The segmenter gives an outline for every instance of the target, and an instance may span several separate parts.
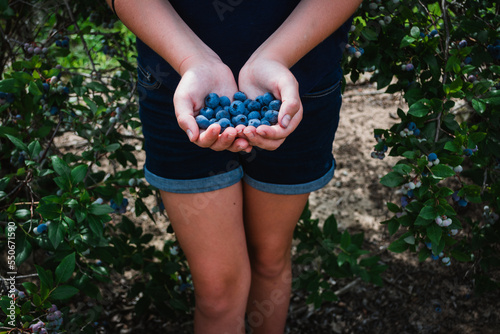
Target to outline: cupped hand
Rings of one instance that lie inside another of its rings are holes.
[[[288,68],[278,61],[262,57],[257,57],[249,59],[240,72],[238,80],[239,86],[239,90],[245,92],[248,98],[254,99],[258,96],[270,91],[276,98],[281,100],[282,102],[278,117],[278,124],[272,126],[262,125],[257,128],[249,126],[244,129],[241,136],[247,139],[250,146],[256,146],[268,150],[275,150],[283,143],[287,136],[291,134],[299,124],[302,119],[303,109],[298,89],[298,82]]]
[[[195,118],[199,110],[204,107],[204,100],[207,95],[211,93],[216,93],[220,96],[224,95],[230,97],[238,90],[234,77],[231,70],[217,58],[213,57],[208,57],[194,56],[184,61],[182,65],[183,70],[181,79],[174,94],[173,102],[177,119],[179,125],[186,133],[190,141],[201,147],[208,148],[217,151],[227,150],[235,152],[244,151],[249,152],[252,148],[247,139],[237,136],[241,128],[228,128],[220,135],[221,126],[216,123],[211,125],[205,130],[200,130],[196,122]]]

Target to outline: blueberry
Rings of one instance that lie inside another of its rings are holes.
[[[278,111],[274,110],[268,110],[265,114],[264,119],[268,121],[269,121],[269,123],[273,125],[277,123],[278,119]]]
[[[200,110],[200,115],[201,115],[207,118],[207,119],[211,119],[211,118],[215,117],[216,113],[213,109],[208,107],[205,107]]]
[[[469,56],[467,56],[464,60],[464,64],[465,64],[467,65],[472,63],[472,58]]]
[[[206,106],[211,108],[214,109],[219,105],[220,100],[219,96],[215,93],[210,93],[205,99],[205,104]]]
[[[258,111],[262,108],[262,104],[260,102],[256,101],[251,101],[248,105],[248,110],[251,111]]]
[[[416,128],[413,132],[414,135],[418,137],[421,133],[420,129]]]
[[[264,100],[264,99],[263,95],[260,95],[256,97],[255,101],[256,101],[262,105],[265,105]]]
[[[438,34],[438,31],[435,29],[430,32],[430,36],[433,37]]]
[[[414,197],[414,190],[410,189],[409,191],[408,189],[407,196],[411,198],[412,197]]]
[[[231,115],[235,116],[241,114],[246,114],[248,113],[246,110],[244,103],[238,100],[231,102],[230,111]]]
[[[231,126],[231,123],[229,119],[227,118],[223,118],[218,121],[218,122],[221,127],[221,133],[227,128]]]
[[[207,117],[206,117],[202,115],[198,115],[197,117],[196,115],[196,121],[200,129],[207,129],[209,127],[210,123],[210,122]]]
[[[249,120],[254,119],[259,119],[260,121],[261,116],[260,112],[256,111],[253,111],[249,113],[247,117]]]
[[[463,199],[461,199],[458,201],[458,205],[461,207],[466,207],[468,203],[467,200]]]
[[[431,258],[434,260],[438,260],[439,258],[439,256],[432,254],[431,253]]]
[[[220,110],[216,115],[216,120],[218,121],[225,118],[225,119],[229,119],[230,117],[230,113],[226,110]]]
[[[281,101],[279,100],[274,100],[270,102],[269,107],[270,109],[274,110],[279,111],[279,110],[281,106]]]
[[[69,46],[69,40],[65,39],[66,40],[61,41],[61,46],[65,48],[68,48]]]
[[[406,71],[413,71],[414,69],[414,65],[411,63],[410,63],[406,65]]]
[[[56,106],[52,106],[50,110],[50,114],[53,115],[54,115],[58,114],[59,110],[60,109]]]
[[[428,156],[428,161],[432,162],[436,160],[437,159],[437,155],[434,153],[430,153]]]
[[[354,47],[352,46],[350,46],[347,50],[348,53],[352,55],[353,54],[358,50]]]
[[[459,195],[458,196],[458,191],[455,191],[452,195],[452,199],[457,202],[461,199]]]
[[[7,93],[3,92],[0,92],[0,99],[6,99],[7,97]]]
[[[261,121],[258,119],[250,119],[248,122],[248,126],[252,126],[257,127],[261,125]]]
[[[242,114],[239,114],[232,118],[232,124],[236,127],[238,125],[242,124],[246,126],[248,125],[248,120],[246,116]]]
[[[222,107],[229,106],[231,103],[230,99],[226,96],[221,96],[219,100],[219,105]]]
[[[248,104],[254,100],[248,99],[247,99],[243,102],[246,108],[248,108]]]
[[[263,95],[263,104],[265,105],[269,105],[269,103],[275,99],[273,95],[269,92],[268,92]]]
[[[461,48],[465,48],[467,45],[467,41],[465,40],[461,40],[458,45],[460,49]]]
[[[408,130],[412,131],[416,129],[416,124],[413,122],[409,122],[407,126]]]
[[[236,92],[233,97],[234,100],[238,100],[239,101],[244,102],[247,98],[245,94],[246,93],[244,93],[240,91],[241,92]]]
[[[402,196],[401,199],[401,205],[403,208],[407,206],[409,202],[408,201],[408,197],[406,196]]]
[[[211,125],[217,122],[217,119],[215,118],[211,118],[209,121],[210,125]]]
[[[268,120],[264,119],[263,118],[260,122],[260,125],[266,125],[270,126],[271,124]]]
[[[468,156],[468,157],[473,155],[473,153],[472,149],[466,148],[468,149],[464,149],[463,151],[464,155]]]
[[[51,86],[47,83],[43,83],[42,85],[45,92],[48,92],[50,87]]]

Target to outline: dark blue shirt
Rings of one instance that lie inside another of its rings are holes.
[[[241,68],[252,54],[286,19],[300,1],[272,0],[201,0],[197,1],[181,0],[174,0],[170,2],[179,15],[204,43],[217,53],[224,63],[230,67],[236,79]],[[301,95],[308,92],[326,75],[339,67],[344,48],[347,42],[347,36],[352,20],[348,20],[340,28],[307,54],[290,69],[299,83],[299,90]],[[175,90],[180,78],[173,68],[143,42],[137,38],[138,60],[142,67],[147,67],[153,73],[162,73],[162,83]]]

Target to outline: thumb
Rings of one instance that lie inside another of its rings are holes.
[[[298,82],[294,79],[293,81],[288,83],[284,85],[280,93],[282,101],[282,103],[278,117],[278,122],[280,126],[286,129],[289,125],[291,120],[299,111],[302,107],[298,89]]]
[[[194,117],[194,108],[192,104],[186,99],[175,99],[174,102],[174,107],[177,121],[181,129],[185,131],[190,141],[193,142],[197,140],[199,135],[199,128]]]

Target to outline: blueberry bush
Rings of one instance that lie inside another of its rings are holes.
[[[1,259],[2,273],[17,272],[15,285],[2,276],[0,306],[7,317],[0,319],[0,332],[49,333],[95,333],[104,324],[102,316],[103,291],[109,291],[125,273],[134,273],[133,285],[129,287],[127,298],[134,301],[136,314],[139,318],[153,310],[168,320],[192,311],[193,303],[192,283],[186,260],[173,235],[167,236],[160,250],[152,244],[154,236],[138,226],[136,219],[143,214],[154,222],[165,213],[157,192],[145,182],[135,154],[143,147],[137,106],[142,92],[137,84],[134,37],[113,15],[104,1],[32,0],[20,2],[0,0],[0,247],[7,256]],[[445,264],[453,265],[454,260],[470,262],[476,270],[478,287],[489,288],[496,286],[490,273],[498,267],[499,207],[499,94],[500,53],[498,6],[487,1],[427,1],[365,1],[356,14],[343,63],[345,72],[355,82],[363,72],[372,73],[371,80],[389,93],[401,93],[409,105],[407,110],[397,110],[401,121],[392,129],[375,129],[376,145],[372,157],[381,158],[388,154],[402,158],[381,181],[383,185],[400,188],[401,202],[387,204],[395,216],[384,223],[396,238],[389,249],[396,252],[418,251],[420,260],[440,257]],[[381,285],[380,273],[386,268],[363,248],[363,235],[340,231],[333,215],[320,224],[306,207],[295,232],[297,261],[303,268],[294,283],[294,288],[308,291],[308,302],[317,306],[337,298],[332,289],[333,279],[357,276],[368,282]],[[88,298],[96,303],[77,304],[79,298]]]
[[[351,42],[346,48],[345,69],[353,81],[357,81],[361,73],[371,73],[371,81],[388,93],[399,93],[404,99],[408,108],[396,110],[400,121],[389,129],[374,129],[374,135],[377,142],[372,153],[373,158],[382,159],[388,154],[399,159],[395,166],[380,181],[385,186],[395,188],[399,198],[397,203],[387,203],[387,208],[395,215],[383,223],[395,238],[388,249],[394,252],[417,252],[420,261],[431,258],[449,266],[455,261],[468,262],[473,270],[476,290],[480,292],[498,288],[500,283],[494,278],[500,267],[500,181],[500,7],[498,2],[470,0],[462,1],[391,1],[365,1],[356,15],[351,31]]]

